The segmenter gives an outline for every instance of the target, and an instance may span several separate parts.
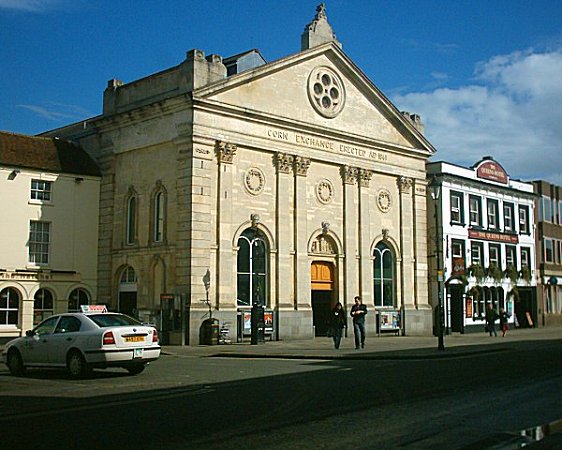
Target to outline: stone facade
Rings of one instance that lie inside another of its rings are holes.
[[[238,313],[247,311],[241,245],[265,246],[264,268],[251,272],[250,304],[257,298],[273,311],[273,338],[282,339],[310,338],[322,328],[321,318],[338,300],[350,308],[354,295],[360,295],[373,313],[367,316],[369,333],[375,333],[375,304],[382,301],[372,285],[378,244],[390,251],[392,266],[385,307],[405,310],[404,332],[423,335],[431,332],[431,310],[427,297],[426,186],[425,162],[434,150],[409,117],[403,116],[347,56],[331,31],[323,9],[318,10],[315,27],[306,26],[302,52],[228,77],[221,57],[193,49],[179,66],[128,84],[111,79],[104,94],[104,112],[98,117],[47,133],[76,140],[99,162],[103,175],[101,186],[99,257],[99,300],[122,310],[134,300],[134,312],[146,320],[158,320],[161,293],[170,293],[185,300],[189,344],[198,344],[201,324],[211,311],[214,318],[230,323],[234,335]],[[315,280],[317,268],[324,268],[327,279]],[[164,215],[161,234],[156,230],[159,212]],[[161,211],[154,205],[159,194],[165,204]],[[128,235],[134,222],[134,236]]]

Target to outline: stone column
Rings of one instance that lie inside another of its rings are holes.
[[[233,161],[237,148],[234,144],[217,141],[215,147],[218,163],[217,186],[217,240],[218,248],[216,264],[217,303],[217,309],[236,309],[236,269],[237,261],[233,251],[232,208],[233,172]]]
[[[359,213],[360,217],[359,224],[359,243],[360,265],[360,293],[363,303],[369,305],[373,305],[372,296],[373,287],[372,276],[372,258],[370,250],[371,238],[370,203],[370,191],[369,186],[373,173],[371,170],[363,169],[359,169],[358,173],[359,191]]]
[[[296,309],[295,298],[295,293],[293,280],[292,245],[292,228],[293,210],[292,199],[293,183],[292,170],[294,162],[294,156],[286,153],[277,153],[274,157],[277,171],[276,226],[277,254],[276,293],[277,291],[276,306],[280,309],[291,310]]]
[[[402,271],[400,295],[398,306],[410,307],[414,305],[415,294],[414,290],[413,245],[413,236],[415,219],[413,215],[412,188],[412,179],[401,176],[397,180],[400,197],[400,244],[402,257],[401,264],[401,273]]]
[[[358,267],[357,263],[358,249],[357,245],[358,241],[358,200],[356,183],[358,175],[358,169],[348,166],[343,166],[341,172],[343,184],[344,200],[344,240],[345,262],[344,268],[345,284],[345,303],[348,310],[353,304],[354,296],[359,295],[358,282]]]
[[[307,158],[296,156],[294,160],[295,180],[295,217],[294,221],[295,225],[295,279],[296,309],[307,310],[311,310],[311,303],[310,294],[311,290],[310,267],[308,256],[308,250],[307,246],[309,237],[307,213],[306,188],[306,178],[308,169],[311,161]]]

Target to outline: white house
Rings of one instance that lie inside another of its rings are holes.
[[[100,173],[96,164],[81,148],[68,141],[0,132],[0,202],[3,206],[3,218],[0,224],[0,339],[22,335],[45,316],[79,308],[79,304],[92,302],[97,297],[97,259]]]

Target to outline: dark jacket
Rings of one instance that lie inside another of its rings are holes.
[[[366,305],[362,304],[356,305],[358,304],[354,304],[352,307],[350,314],[353,319],[353,322],[364,322],[365,318],[365,316],[367,313],[367,309]],[[363,313],[358,314],[354,314],[358,311],[363,311]]]
[[[336,329],[342,329],[347,326],[345,312],[343,308],[338,310],[339,309],[333,308],[331,312],[330,324],[331,328]]]
[[[494,324],[494,323],[497,319],[499,317],[497,312],[493,309],[487,309],[486,312],[485,320],[487,324]]]

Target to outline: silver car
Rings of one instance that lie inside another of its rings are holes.
[[[145,325],[135,319],[119,313],[96,312],[94,313],[69,313],[52,316],[44,320],[24,336],[12,340],[7,343],[2,354],[4,362],[8,367],[12,375],[18,376],[23,374],[28,367],[53,367],[66,368],[72,378],[81,378],[94,368],[121,367],[133,375],[141,373],[149,362],[159,358],[161,349],[156,328]]]

